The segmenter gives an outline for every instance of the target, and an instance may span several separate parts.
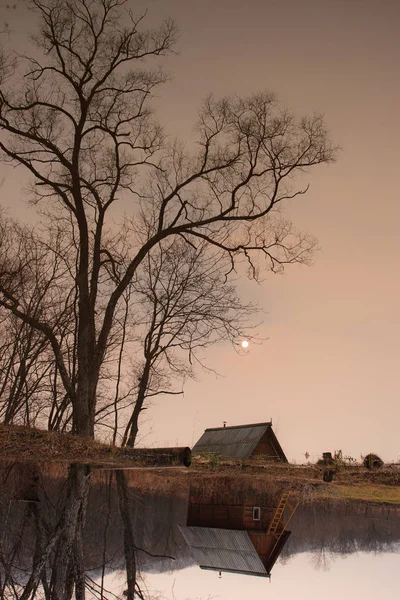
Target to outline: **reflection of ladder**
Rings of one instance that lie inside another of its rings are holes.
[[[278,505],[275,511],[267,533],[267,535],[276,535],[277,530],[281,522],[286,505],[287,502],[290,495],[290,491],[288,492],[284,492],[281,497],[279,501]]]

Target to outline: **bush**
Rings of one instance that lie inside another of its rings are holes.
[[[375,454],[370,453],[365,456],[363,462],[364,467],[368,468],[369,469],[377,469],[381,468],[384,464],[383,460],[377,455]]]

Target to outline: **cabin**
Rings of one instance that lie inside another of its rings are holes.
[[[192,454],[209,453],[218,455],[225,458],[240,459],[247,459],[251,458],[262,457],[270,461],[279,461],[287,463],[288,461],[279,442],[272,428],[272,422],[213,428],[206,429],[201,437],[192,449]]]
[[[287,527],[297,507],[296,503],[290,503],[290,492],[283,491],[272,507],[261,498],[253,497],[252,502],[248,497],[244,502],[234,497],[231,502],[225,498],[221,504],[221,498],[213,497],[206,497],[191,493],[186,527],[179,527],[196,563],[203,569],[265,577],[270,577],[273,566],[290,536],[291,532]]]

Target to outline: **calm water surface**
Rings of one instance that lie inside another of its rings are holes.
[[[266,598],[294,599],[333,598],[396,598],[400,568],[400,508],[317,500],[310,491],[299,496],[287,487],[268,482],[254,490],[250,480],[209,477],[195,480],[188,475],[177,478],[174,474],[161,476],[149,471],[92,471],[85,465],[72,466],[2,463],[0,469],[0,598],[61,600],[73,598],[124,599],[142,598],[157,600]]]

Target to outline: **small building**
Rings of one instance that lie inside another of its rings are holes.
[[[272,569],[291,533],[287,528],[297,506],[289,501],[290,492],[286,491],[281,494],[274,506],[264,506],[256,496],[250,504],[232,504],[227,502],[222,505],[217,498],[205,497],[199,502],[197,494],[191,494],[186,527],[179,527],[196,563],[203,569],[265,577],[270,577]]]
[[[272,422],[225,427],[212,428],[206,429],[201,437],[192,449],[192,454],[207,453],[212,453],[226,458],[241,459],[246,459],[261,456],[265,458],[266,460],[288,462],[281,446],[272,428]]]

